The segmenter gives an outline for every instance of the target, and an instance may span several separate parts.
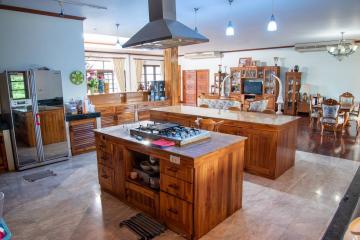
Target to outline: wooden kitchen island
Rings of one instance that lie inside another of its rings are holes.
[[[172,230],[184,236],[188,239],[198,239],[236,211],[242,207],[242,191],[245,137],[218,133],[211,133],[211,138],[180,147],[175,146],[162,149],[151,146],[148,141],[140,141],[130,135],[128,129],[122,126],[115,126],[103,129],[95,130],[96,138],[99,180],[102,190],[109,192],[128,204],[133,206],[151,215]],[[139,162],[151,158],[158,159],[160,167],[159,180],[159,188],[155,189],[140,181],[131,179],[130,174],[138,166]],[[140,122],[141,125],[148,122]]]
[[[220,127],[219,131],[224,133],[244,136],[248,138],[245,149],[245,171],[257,175],[273,179],[277,178],[294,165],[295,161],[295,154],[296,150],[298,117],[279,115],[272,115],[260,113],[248,112],[240,112],[225,110],[214,109],[194,107],[178,105],[179,106],[173,106],[155,109],[150,110],[150,119],[153,121],[161,121],[178,123],[186,126],[190,126],[194,125],[195,120],[199,118],[210,118],[216,121],[225,121]]]

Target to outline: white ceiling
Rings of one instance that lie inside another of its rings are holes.
[[[346,39],[360,39],[360,0],[275,0],[275,14],[278,24],[278,32],[267,32],[266,28],[271,14],[271,0],[235,0],[231,9],[226,0],[177,0],[177,16],[179,21],[193,28],[195,20],[193,8],[200,7],[198,18],[198,25],[199,31],[210,39],[210,43],[180,48],[180,52],[211,50],[228,50],[277,46],[286,45],[292,45],[296,43],[339,39],[341,30],[346,32]],[[115,23],[120,23],[119,31],[121,36],[130,37],[148,22],[148,11],[147,0],[73,0],[106,6],[109,10],[103,10],[69,5],[65,5],[65,14],[78,15],[88,18],[84,23],[84,32],[91,33],[116,35]],[[2,0],[3,4],[13,5],[50,11],[60,11],[57,3],[51,0]],[[227,22],[232,19],[236,33],[233,37],[224,36]]]

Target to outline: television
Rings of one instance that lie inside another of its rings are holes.
[[[244,81],[244,94],[249,94],[262,95],[263,89],[263,85],[261,81]]]

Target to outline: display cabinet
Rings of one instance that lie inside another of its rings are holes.
[[[284,113],[288,115],[296,115],[297,111],[297,101],[298,103],[300,97],[301,79],[301,73],[299,72],[288,72],[286,73],[285,86],[285,96]]]

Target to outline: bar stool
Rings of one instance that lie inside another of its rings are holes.
[[[223,121],[219,121],[217,122],[211,119],[198,119],[195,123],[197,126],[198,127],[201,129],[210,131],[219,132],[219,127],[225,122]]]

